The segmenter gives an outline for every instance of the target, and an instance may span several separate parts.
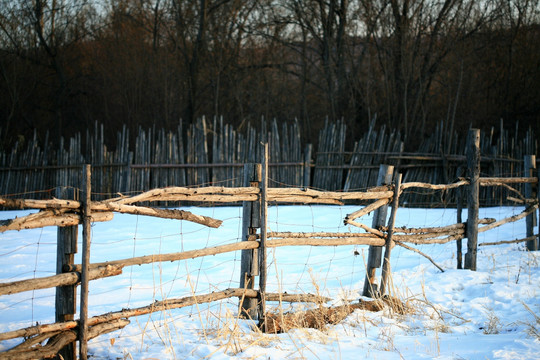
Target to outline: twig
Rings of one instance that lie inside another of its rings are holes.
[[[403,247],[407,249],[415,252],[425,257],[426,258],[435,266],[442,272],[444,272],[444,271],[439,265],[435,263],[433,259],[424,253],[417,249],[411,247],[399,241],[395,240],[393,241],[398,245]]]

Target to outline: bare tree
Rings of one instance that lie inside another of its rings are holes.
[[[1,14],[0,29],[2,33],[3,49],[8,51],[11,55],[42,69],[33,73],[37,76],[41,76],[40,80],[36,79],[36,83],[47,83],[47,77],[53,76],[54,82],[49,93],[42,103],[35,105],[44,107],[53,114],[56,133],[58,137],[62,136],[64,125],[64,115],[69,94],[69,85],[70,79],[66,71],[69,51],[88,34],[86,27],[92,12],[92,6],[86,1],[73,2],[65,0],[34,0],[32,1],[3,1]],[[29,119],[29,125],[34,126],[36,125],[34,120]],[[44,122],[43,118],[38,122]]]
[[[437,2],[422,0],[381,0],[379,1],[363,1],[363,8],[369,13],[368,18],[376,23],[369,23],[377,50],[380,68],[385,80],[385,88],[382,93],[386,99],[387,117],[391,120],[394,127],[402,130],[407,139],[415,129],[423,129],[428,115],[428,104],[431,86],[448,54],[456,49],[459,44],[483,27],[490,20],[490,11],[491,1],[481,2],[458,0],[448,0]]]

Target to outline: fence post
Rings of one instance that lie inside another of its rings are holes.
[[[264,333],[266,331],[265,310],[266,303],[265,294],[266,290],[267,270],[266,237],[267,239],[267,198],[268,176],[268,143],[264,143],[264,147],[262,167],[261,198],[260,196],[261,217],[260,230],[259,266],[259,285],[260,299],[258,312],[259,320],[259,326]]]
[[[480,129],[470,129],[469,132],[467,142],[467,175],[470,182],[468,196],[468,216],[466,233],[467,237],[467,252],[465,255],[465,269],[476,271],[477,259],[478,223],[479,209],[479,186],[480,164]]]
[[[84,187],[83,210],[82,208],[83,229],[83,240],[82,259],[81,282],[80,309],[79,336],[79,355],[81,360],[87,360],[88,320],[88,289],[89,279],[88,275],[90,256],[91,228],[91,172],[91,165],[86,164],[83,168]]]
[[[461,186],[456,189],[456,219],[458,224],[460,224],[464,221],[462,219],[463,203],[463,190]],[[456,253],[457,265],[457,269],[463,269],[462,238],[456,240],[457,254]],[[460,165],[457,170],[457,178],[463,177],[463,169]]]
[[[536,168],[536,155],[524,155],[524,177],[534,177]],[[534,236],[534,228],[536,220],[536,211],[529,214],[526,218],[526,236],[530,237]],[[530,199],[534,198],[538,194],[535,194],[532,183],[525,183],[525,192],[524,194],[526,199]],[[527,241],[527,250],[532,251],[538,251],[538,239],[537,239]]]
[[[376,269],[381,267],[382,259],[382,246],[369,246],[368,259],[366,269],[366,275],[363,292],[363,296],[370,297],[376,297],[378,293],[376,277]],[[392,180],[392,176],[394,167],[391,165],[380,164],[377,182],[377,186],[390,185]],[[378,228],[386,225],[388,205],[385,205],[375,210],[372,225],[373,228]]]
[[[396,173],[394,177],[395,178],[394,185],[394,197],[392,203],[392,208],[390,217],[388,225],[388,232],[385,247],[384,260],[382,270],[380,290],[380,295],[383,296],[387,287],[388,282],[388,278],[391,270],[390,263],[390,258],[392,247],[392,239],[394,231],[395,221],[397,210],[399,206],[400,188],[401,187],[402,175],[401,173]]]
[[[242,241],[257,241],[256,232],[260,225],[260,205],[258,201],[243,201],[243,208],[242,233]],[[241,259],[240,288],[253,289],[255,277],[258,273],[258,252],[256,248],[252,250],[242,250]],[[244,187],[260,187],[262,167],[261,164],[244,164]],[[243,298],[241,301],[240,316],[246,318],[257,319],[258,310],[256,298]]]
[[[74,264],[74,255],[77,251],[78,226],[57,227],[57,257],[56,274],[62,274],[64,266],[69,266]],[[55,322],[61,322],[73,320],[76,312],[76,285],[70,286],[62,286],[56,287],[55,310]],[[79,196],[78,189],[67,187],[57,187],[55,193],[56,198],[68,200],[79,200]],[[60,350],[57,356],[60,355],[65,360],[72,360],[76,359],[76,350],[75,343],[70,343]]]

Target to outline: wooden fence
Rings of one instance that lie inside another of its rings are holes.
[[[538,250],[539,242],[538,234],[533,234],[533,218],[538,208],[538,175],[534,171],[534,156],[528,160],[530,167],[528,176],[513,178],[492,178],[480,177],[479,132],[471,131],[467,178],[443,185],[417,182],[401,182],[401,176],[391,164],[379,167],[378,186],[364,191],[336,192],[315,190],[304,188],[281,188],[269,187],[268,146],[264,146],[262,166],[244,165],[243,187],[210,186],[197,188],[181,187],[159,188],[132,196],[123,196],[97,201],[90,198],[92,192],[90,166],[85,166],[82,172],[85,186],[81,200],[61,199],[40,200],[0,198],[0,206],[15,209],[31,208],[41,210],[37,213],[0,222],[0,232],[50,226],[66,229],[83,223],[82,264],[73,264],[73,256],[59,257],[57,275],[47,277],[0,284],[0,296],[26,291],[54,287],[65,290],[57,292],[57,322],[0,333],[0,341],[22,337],[24,341],[13,349],[0,353],[0,359],[31,359],[51,356],[62,350],[64,359],[74,358],[75,351],[72,343],[78,339],[81,359],[86,359],[86,342],[91,338],[127,326],[130,317],[234,297],[254,300],[242,302],[241,308],[244,314],[258,320],[263,329],[276,329],[275,324],[268,324],[265,309],[266,301],[325,301],[317,296],[290,294],[274,294],[266,292],[266,249],[274,247],[307,245],[312,246],[365,245],[370,246],[364,294],[372,297],[384,294],[385,281],[389,268],[390,251],[396,244],[425,256],[436,265],[430,257],[408,244],[430,244],[457,241],[459,258],[457,267],[461,267],[461,240],[467,237],[467,252],[465,256],[465,268],[476,270],[477,234],[526,217],[527,238],[512,241],[527,241],[528,250]],[[243,203],[242,242],[182,252],[138,257],[99,263],[89,263],[90,222],[111,220],[114,212],[134,214],[190,221],[217,229],[221,224],[220,220],[186,211],[143,206],[139,204],[164,202]],[[166,261],[174,261],[224,253],[242,250],[241,287],[200,295],[155,302],[147,306],[121,310],[88,318],[87,300],[89,280],[119,275],[124,267]],[[345,217],[344,223],[358,227],[363,233],[319,233],[266,232],[266,209],[269,204],[281,203],[324,204],[341,204],[349,200],[369,202],[368,205]],[[459,210],[457,224],[436,228],[394,228],[396,210],[403,195],[419,189],[441,192],[468,189],[468,223],[461,223]],[[510,200],[522,203],[526,210],[517,215],[496,221],[492,219],[478,219],[479,188],[503,186],[516,195]],[[63,230],[58,242],[59,254],[65,254],[73,232]],[[80,320],[74,320],[75,288],[81,283]],[[377,212],[370,227],[358,219],[373,211]],[[375,271],[382,264],[383,269],[381,286],[377,286]],[[515,188],[515,184],[524,184],[528,192],[523,194]],[[386,207],[392,202],[390,221],[386,222]],[[258,290],[254,286],[257,275],[259,279]],[[45,347],[39,344],[50,338]],[[384,264],[381,255],[385,248]]]
[[[210,122],[202,118],[187,126],[181,123],[174,132],[157,129],[139,129],[137,136],[130,135],[126,127],[118,133],[115,148],[110,150],[105,143],[105,127],[96,123],[93,131],[88,131],[83,138],[80,133],[68,140],[60,139],[59,148],[52,148],[47,139],[41,141],[35,136],[24,143],[17,143],[12,150],[0,151],[0,195],[14,197],[48,199],[56,186],[63,185],[81,188],[83,183],[79,173],[81,165],[88,163],[93,165],[92,187],[99,201],[118,194],[128,195],[154,188],[173,186],[199,186],[203,184],[234,187],[242,184],[242,164],[258,162],[261,157],[260,143],[269,143],[269,179],[271,187],[310,187],[321,190],[340,191],[362,190],[376,185],[379,164],[395,165],[401,171],[405,182],[449,183],[462,176],[466,167],[466,138],[447,133],[444,123],[413,152],[405,152],[401,133],[380,127],[373,121],[363,134],[349,134],[344,122],[327,123],[320,132],[316,152],[307,139],[302,146],[301,132],[297,122],[278,124],[275,120],[268,124],[263,120],[258,130],[248,124],[241,132],[217,118]],[[529,130],[523,138],[505,129],[502,123],[499,130],[481,134],[482,177],[513,177],[522,175],[524,167],[523,159],[525,155],[538,154],[538,144],[534,134]],[[404,194],[402,202],[410,205],[439,206],[456,205],[454,194],[434,195],[425,192]],[[483,206],[507,204],[508,190],[503,188],[483,189],[480,197]],[[352,152],[346,149],[347,138],[360,138],[352,146]]]

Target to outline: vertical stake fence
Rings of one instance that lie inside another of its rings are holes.
[[[306,189],[310,186],[311,182],[311,167],[312,147],[313,149],[312,144],[307,144],[305,148],[304,155],[304,162],[303,169],[304,167],[303,176],[303,185]]]
[[[476,271],[477,259],[478,231],[479,203],[479,188],[480,166],[480,129],[470,129],[469,131],[467,145],[467,175],[470,181],[468,197],[468,216],[466,233],[467,237],[467,252],[465,256],[465,269]]]
[[[378,293],[376,278],[376,270],[381,267],[382,259],[382,246],[374,246],[370,245],[369,248],[365,282],[364,283],[363,296],[372,297],[376,297]],[[392,176],[394,167],[391,165],[387,165],[381,164],[379,170],[377,182],[377,186],[389,185],[392,180]],[[385,205],[375,210],[372,222],[372,227],[376,229],[387,224],[386,223],[388,205]]]

